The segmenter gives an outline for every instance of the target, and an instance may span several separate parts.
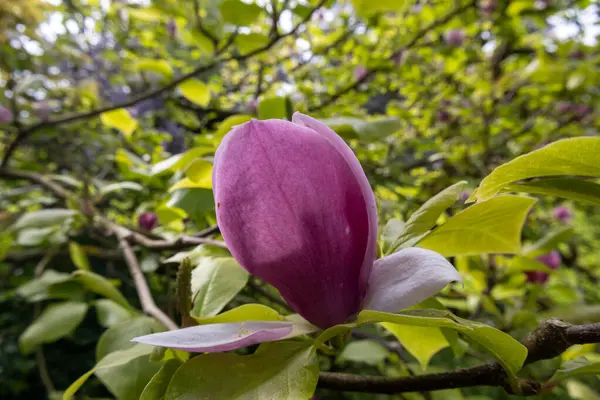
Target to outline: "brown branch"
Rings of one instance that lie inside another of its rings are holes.
[[[327,0],[320,0],[318,4],[295,26],[289,32],[275,36],[266,45],[241,55],[234,55],[213,61],[207,64],[200,66],[188,73],[182,75],[163,86],[154,90],[148,91],[121,103],[111,105],[86,112],[72,114],[58,119],[43,121],[20,130],[14,139],[8,146],[4,156],[0,164],[0,169],[6,167],[12,155],[19,145],[35,132],[43,128],[47,128],[91,118],[106,112],[122,108],[130,107],[140,102],[156,97],[173,89],[183,82],[213,68],[222,63],[233,61],[243,61],[270,49],[283,39],[289,36],[294,35],[299,31],[301,27],[309,21],[317,10],[322,7]],[[226,46],[218,51],[220,55],[226,48]],[[230,39],[229,44],[234,42]]]
[[[178,327],[156,304],[153,298],[144,275],[141,269],[138,261],[127,239],[120,230],[116,230],[114,233],[118,236],[121,249],[122,249],[125,260],[129,268],[130,274],[134,282],[135,286],[143,311],[147,314],[157,319],[166,327],[170,330],[178,329]]]
[[[514,392],[508,384],[508,378],[502,367],[495,361],[478,366],[441,373],[406,377],[361,376],[345,373],[321,372],[318,385],[322,388],[344,391],[388,394],[428,390],[426,391],[478,386],[494,386],[503,387],[509,394]],[[576,344],[600,343],[600,323],[584,325],[572,325],[556,319],[551,319],[542,323],[524,342],[528,350],[528,356],[524,364],[532,363],[541,360],[554,358],[562,353],[569,347]],[[518,389],[524,395],[534,395],[538,393],[541,385],[537,382],[525,380],[520,380]]]

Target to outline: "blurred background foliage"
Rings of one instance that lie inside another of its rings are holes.
[[[347,140],[357,154],[376,192],[381,222],[405,220],[430,197],[460,180],[468,181],[458,201],[438,222],[462,210],[473,189],[498,165],[561,138],[596,135],[599,119],[598,4],[589,0],[385,0],[377,1],[255,0],[0,0],[0,142],[3,168],[36,174],[77,194],[77,199],[119,224],[155,239],[170,239],[185,234],[194,235],[215,224],[211,185],[212,153],[229,128],[253,118],[289,118],[295,110],[322,119]],[[93,225],[72,198],[61,198],[34,179],[5,175],[0,186],[0,393],[2,399],[40,399],[63,390],[96,364],[100,337],[129,319],[127,307],[86,281],[69,278],[73,270],[94,271],[123,293],[126,303],[140,308],[135,289],[115,239]],[[600,217],[597,206],[541,196],[527,219],[523,234],[524,251],[519,256],[458,256],[451,259],[465,277],[465,286],[448,289],[437,298],[457,315],[489,324],[521,338],[543,319],[554,315],[574,323],[600,321],[599,263]],[[385,339],[355,341],[335,360],[322,360],[330,370],[398,376],[473,366],[484,357],[474,348],[457,358],[447,343],[419,347],[407,336],[397,348]],[[177,249],[134,248],[159,307],[176,317],[175,281]],[[390,396],[318,391],[319,399],[508,399],[502,388],[471,388]],[[227,287],[232,294],[215,312],[249,302],[263,302],[283,312],[271,287],[234,271],[240,284]],[[154,371],[139,374],[142,387],[120,390],[114,376],[91,380],[79,391],[81,398],[137,398]],[[599,399],[600,385],[595,375],[567,379],[544,399]],[[63,320],[54,318],[53,338],[33,338],[24,344],[23,332],[48,305],[66,306]],[[562,361],[556,358],[527,367],[526,373],[541,380],[550,377]],[[217,263],[223,251],[201,246],[195,250],[196,264]],[[594,345],[571,348],[562,360],[595,353]],[[548,273],[524,273],[541,268]]]

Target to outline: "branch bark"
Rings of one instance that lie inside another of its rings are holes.
[[[117,234],[119,238],[119,243],[123,253],[126,262],[129,268],[130,274],[134,282],[135,286],[143,311],[147,314],[157,319],[166,327],[170,330],[178,329],[177,324],[170,319],[156,304],[153,298],[144,275],[141,269],[137,258],[125,236],[120,231],[116,231],[115,234]]]
[[[318,385],[322,388],[344,391],[389,394],[428,390],[426,391],[478,386],[497,386],[502,387],[509,393],[514,393],[508,384],[507,375],[498,362],[491,362],[478,366],[441,373],[406,377],[361,376],[347,373],[321,372]],[[528,364],[541,360],[554,358],[562,353],[569,347],[576,344],[600,343],[600,323],[575,326],[556,319],[551,319],[544,322],[528,336],[524,343],[528,350],[528,356],[524,364]],[[519,388],[522,395],[533,395],[537,394],[541,386],[538,382],[526,380],[519,380]]]

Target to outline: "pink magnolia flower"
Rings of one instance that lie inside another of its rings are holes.
[[[348,145],[332,130],[321,122],[297,112],[291,122],[283,120],[250,121],[234,128],[225,136],[215,155],[213,171],[213,185],[218,225],[232,255],[247,271],[273,285],[292,308],[306,320],[322,329],[350,321],[363,309],[396,313],[435,294],[452,281],[461,281],[459,274],[445,258],[433,251],[410,247],[376,261],[378,218],[374,195],[360,163]],[[253,322],[203,325],[135,338],[138,342],[193,351],[209,352],[230,350],[251,344],[288,338],[294,335],[291,322],[251,321]]]
[[[138,221],[139,226],[144,229],[149,231],[153,229],[157,226],[158,222],[158,218],[156,214],[151,212],[145,212],[139,216]]]
[[[571,210],[567,207],[563,206],[558,206],[560,207],[555,207],[553,210],[553,218],[557,221],[561,222],[562,223],[567,223],[572,219],[573,215]]]
[[[538,257],[536,260],[546,265],[549,269],[555,270],[559,267],[562,261],[561,255],[558,251],[554,250],[549,253]],[[526,274],[528,282],[542,284],[546,282],[549,277],[547,272],[543,271],[527,271]]]

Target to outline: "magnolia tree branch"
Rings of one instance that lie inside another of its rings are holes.
[[[289,32],[275,35],[268,43],[261,47],[241,55],[232,55],[221,59],[217,59],[207,64],[200,66],[189,72],[178,77],[162,87],[148,91],[121,103],[114,104],[85,112],[68,115],[61,118],[43,121],[39,123],[20,129],[12,142],[8,145],[3,158],[0,164],[0,168],[6,167],[12,155],[19,145],[35,132],[43,128],[48,128],[60,125],[83,120],[95,117],[105,112],[133,106],[140,102],[151,99],[170,91],[185,81],[192,78],[217,66],[222,63],[233,61],[244,61],[254,56],[262,53],[270,49],[283,39],[289,36],[294,35],[299,31],[302,26],[309,22],[315,12],[323,6],[327,0],[320,0],[318,4],[296,25]],[[226,49],[224,48],[219,51],[219,54]]]
[[[495,386],[502,387],[509,393],[514,393],[509,384],[507,375],[498,362],[491,362],[478,366],[441,373],[404,377],[363,376],[345,373],[327,372],[320,372],[318,387],[328,389],[346,391],[389,394],[428,390],[426,391],[480,386]],[[563,353],[568,347],[577,344],[600,343],[600,323],[575,326],[556,319],[551,319],[542,323],[524,342],[528,350],[528,356],[524,364],[532,363],[541,360],[553,358]],[[518,390],[524,395],[533,395],[537,394],[541,386],[538,382],[521,379],[518,383]]]
[[[144,275],[134,252],[126,238],[120,231],[116,231],[125,260],[129,268],[130,274],[134,282],[135,286],[143,311],[147,314],[157,319],[166,327],[170,330],[178,329],[177,324],[170,319],[156,304],[153,298]]]

